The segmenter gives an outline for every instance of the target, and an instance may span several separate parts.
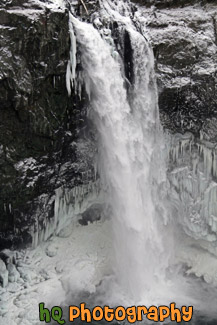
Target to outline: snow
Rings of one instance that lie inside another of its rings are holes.
[[[28,16],[29,19],[34,21],[38,19],[40,14],[41,14],[41,10],[24,8],[18,8],[14,9],[8,9],[7,12],[9,13],[18,15],[23,16]]]
[[[20,7],[13,7],[12,9],[8,9],[7,12],[13,14],[19,15],[22,16],[27,16],[28,18],[29,19],[33,21],[39,19],[39,17],[44,9],[48,9],[52,11],[59,12],[65,12],[66,6],[66,1],[64,0],[54,0],[44,1],[36,0],[32,0],[25,4],[25,8],[24,6]],[[35,5],[39,7],[39,9],[33,9],[32,6]]]
[[[39,172],[42,167],[44,167],[44,165],[42,164],[37,164],[37,162],[34,158],[30,157],[20,161],[14,165],[14,168],[18,171],[19,171],[21,175],[20,178],[23,181],[27,181],[29,177],[27,177],[29,171],[30,173],[31,171],[31,176],[28,183],[27,182],[26,187],[33,187],[37,181],[40,175]]]
[[[10,252],[11,256],[16,256],[16,268],[20,275],[16,282],[10,283],[4,288],[0,288],[0,325],[10,324],[23,325],[39,325],[38,306],[39,302],[44,302],[46,307],[50,308],[56,305],[63,306],[74,305],[80,298],[82,292],[86,292],[87,296],[93,294],[101,295],[99,284],[103,281],[112,281],[110,276],[113,272],[112,267],[113,263],[112,224],[110,220],[93,222],[85,226],[71,224],[67,229],[69,237],[53,237],[47,242],[43,243],[34,250],[29,249],[18,252]],[[178,249],[172,265],[188,265],[185,274],[185,278],[180,277],[179,281],[183,281],[183,286],[187,284],[191,283],[190,291],[182,299],[188,305],[194,303],[195,309],[203,311],[209,310],[210,314],[214,312],[216,297],[213,297],[213,292],[201,282],[200,287],[196,281],[188,281],[188,277],[192,274],[204,279],[205,283],[213,285],[217,285],[217,261],[215,256],[195,246],[195,240],[181,233],[177,235],[180,241],[179,251]],[[105,298],[101,297],[103,303],[109,303],[109,285],[105,283],[101,289]],[[210,295],[205,302],[200,297],[204,290]],[[51,256],[47,252],[54,249],[56,253]],[[175,291],[173,298],[180,299]],[[108,290],[107,294],[102,290]]]
[[[19,272],[20,277],[15,283],[11,283],[5,288],[0,288],[0,325],[9,324],[40,324],[38,316],[38,304],[43,301],[46,306],[62,305],[68,297],[75,296],[77,292],[85,291],[91,293],[95,292],[96,288],[103,276],[111,272],[110,266],[111,248],[110,223],[108,220],[104,222],[97,222],[82,226],[72,224],[66,228],[71,232],[70,237],[53,237],[47,242],[42,244],[34,250],[29,249],[18,253],[19,258],[16,261],[16,268],[13,264],[13,271]]]
[[[65,11],[66,7],[66,0],[53,0],[45,1],[35,0],[31,0],[30,3],[37,5],[38,5],[45,8],[45,7],[53,11]]]
[[[8,272],[6,268],[6,266],[2,260],[0,260],[0,282],[3,288],[5,288],[8,284]]]

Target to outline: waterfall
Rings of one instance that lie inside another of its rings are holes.
[[[167,217],[160,193],[160,188],[166,178],[164,163],[161,153],[162,140],[163,136],[159,120],[157,91],[154,73],[154,59],[152,50],[144,36],[138,31],[130,17],[130,9],[128,3],[104,1],[101,4],[101,12],[103,17],[115,21],[122,31],[128,35],[132,49],[132,80],[127,82],[123,69],[124,62],[117,50],[109,28],[94,28],[92,24],[82,22],[70,15],[71,26],[74,30],[78,45],[80,49],[83,78],[90,101],[90,116],[94,123],[98,133],[98,167],[102,185],[106,193],[107,203],[111,208],[112,213],[114,252],[114,270],[118,286],[127,295],[137,301],[147,298],[151,291],[153,295],[160,292],[160,285],[165,282],[166,270],[171,251],[167,249],[167,245],[171,245],[171,239],[166,232]],[[99,17],[95,17],[95,27],[99,22]]]

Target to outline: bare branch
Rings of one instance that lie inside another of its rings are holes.
[[[89,15],[88,9],[87,8],[83,0],[80,0],[87,14]]]

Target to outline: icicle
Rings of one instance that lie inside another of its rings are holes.
[[[70,51],[70,60],[68,61],[66,75],[66,86],[68,93],[69,97],[71,94],[71,89],[74,85],[74,83],[76,76],[76,54],[77,52],[76,39],[73,28],[72,20],[74,19],[71,13],[69,13],[69,28],[71,44]]]
[[[216,177],[217,175],[217,164],[216,160],[217,158],[215,150],[213,152],[213,176]]]
[[[68,61],[66,75],[66,85],[69,97],[71,94],[71,65],[70,61]]]
[[[76,55],[77,51],[76,42],[76,38],[73,30],[72,19],[73,16],[70,14],[69,13],[70,17],[70,29],[71,47],[70,52],[71,70],[71,81],[73,86],[73,82],[76,76]]]

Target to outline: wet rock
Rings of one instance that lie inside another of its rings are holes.
[[[80,219],[77,221],[82,225],[88,225],[88,223],[93,223],[95,221],[99,221],[101,218],[103,214],[103,206],[100,204],[94,204],[82,214]]]

